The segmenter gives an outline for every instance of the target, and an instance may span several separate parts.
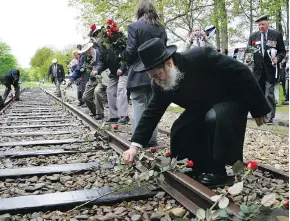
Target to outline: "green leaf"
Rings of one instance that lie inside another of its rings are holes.
[[[263,206],[268,207],[270,206],[275,202],[276,198],[276,193],[271,193],[267,195],[266,195],[262,198],[261,203]]]
[[[218,201],[221,197],[223,195],[214,195],[216,196],[212,196],[211,199],[214,203],[215,202]]]
[[[236,161],[232,167],[232,169],[235,175],[236,174],[240,174],[244,169],[244,163],[240,161]]]
[[[211,217],[214,221],[215,220],[219,217],[220,217],[220,210],[215,210],[217,211],[211,211],[212,213]]]
[[[171,161],[171,168],[175,168],[177,166],[177,162],[176,158],[172,158]]]
[[[236,183],[231,187],[228,189],[228,192],[232,195],[236,195],[242,192],[243,188],[243,181]]]
[[[239,214],[241,217],[245,217],[245,212],[244,214],[241,210],[239,213]]]
[[[149,173],[150,178],[152,176],[153,176],[155,171],[153,170],[150,170]]]
[[[260,205],[256,203],[253,203],[250,207],[250,211],[253,212],[261,207],[260,206]]]
[[[222,210],[218,210],[219,212],[219,216],[223,218],[227,218],[228,216],[227,211],[223,209]]]
[[[240,208],[242,212],[246,214],[251,212],[250,208],[245,204],[244,203],[240,205]]]
[[[212,214],[210,209],[207,209],[205,212],[205,217],[207,221],[210,221],[212,216]]]
[[[205,210],[204,210],[200,208],[199,208],[196,213],[196,216],[197,218],[202,220],[205,219]]]
[[[227,207],[229,204],[229,199],[227,197],[223,196],[220,200],[218,206],[219,204],[219,208],[223,209]]]
[[[154,161],[151,161],[151,169],[154,169],[156,165],[156,160],[152,160]]]

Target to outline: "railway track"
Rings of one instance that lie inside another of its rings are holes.
[[[154,184],[139,188],[135,186],[120,192],[111,191],[125,185],[131,185],[133,181],[133,174],[124,175],[119,171],[114,169],[119,163],[115,161],[107,161],[115,153],[122,154],[129,146],[127,126],[121,126],[116,130],[105,132],[105,137],[101,136],[96,139],[94,131],[99,129],[101,125],[79,109],[46,92],[39,89],[25,89],[21,95],[22,101],[9,103],[1,112],[0,137],[0,214],[6,213],[7,220],[164,220],[173,220],[173,217],[193,217],[199,208],[210,208],[213,204],[211,197],[219,193],[220,189],[210,189],[203,186],[191,178],[179,172],[174,173],[168,172],[164,173],[164,181],[158,182],[159,188]],[[289,187],[288,183],[289,175],[263,166],[248,179],[242,194],[232,198],[228,210],[237,215],[240,211],[239,206],[234,203],[242,203],[250,197],[251,201],[259,200],[265,193],[274,192],[278,193],[277,203],[288,198]],[[142,172],[147,171],[146,164],[137,164],[135,169]],[[160,146],[158,153],[163,156],[167,148]],[[73,209],[77,206],[91,201],[91,203],[80,208]],[[153,156],[148,152],[144,157],[148,159]],[[161,166],[159,161],[156,166]],[[110,206],[102,206],[109,203]]]

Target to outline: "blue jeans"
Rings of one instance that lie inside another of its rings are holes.
[[[142,115],[146,108],[153,94],[152,90],[151,85],[147,85],[149,86],[143,86],[132,88],[130,89],[132,104],[132,134],[133,134],[140,120]],[[156,144],[157,142],[157,129],[156,127],[149,142],[151,144]]]

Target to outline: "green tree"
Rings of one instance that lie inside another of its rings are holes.
[[[7,72],[12,69],[15,69],[17,65],[17,63],[16,58],[9,52],[11,51],[10,46],[3,42],[0,42],[0,77],[4,75]]]

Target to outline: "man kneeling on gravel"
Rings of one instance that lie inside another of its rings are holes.
[[[138,52],[141,61],[133,67],[136,72],[146,71],[151,79],[154,94],[143,115],[132,137],[130,149],[123,153],[123,158],[127,164],[132,164],[139,149],[147,144],[156,126],[169,105],[174,103],[186,109],[174,123],[171,129],[171,147],[172,157],[176,157],[180,160],[187,158],[196,163],[190,175],[195,177],[203,184],[209,186],[223,184],[229,182],[224,165],[231,165],[238,160],[243,160],[243,147],[248,111],[254,117],[258,126],[264,124],[267,114],[271,110],[257,82],[248,67],[236,60],[215,51],[211,47],[196,48],[180,53],[176,53],[177,47],[173,45],[166,47],[159,38],[155,38],[146,42],[139,47]]]
[[[13,85],[15,92],[15,100],[18,101],[20,100],[19,95],[20,97],[20,89],[19,82],[20,74],[19,70],[12,70],[8,72],[4,75],[4,76],[0,81],[0,83],[4,84],[6,88],[5,89],[3,96],[2,98],[0,95],[0,107],[3,106],[4,106],[5,101],[10,92],[12,88],[10,87]]]

